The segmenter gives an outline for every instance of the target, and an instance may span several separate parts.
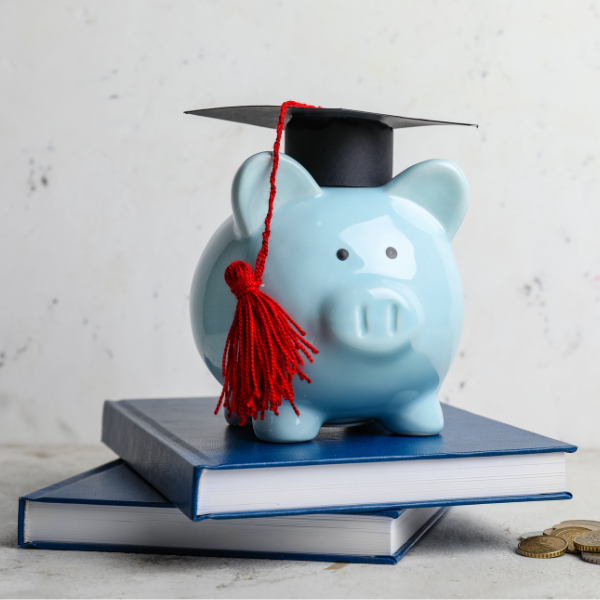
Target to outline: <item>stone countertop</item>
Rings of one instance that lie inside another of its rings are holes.
[[[577,555],[565,555],[556,559],[542,560],[521,557],[515,550],[520,533],[543,529],[566,519],[600,519],[600,450],[579,451],[567,457],[567,488],[575,495],[572,501],[560,501],[454,507],[411,551],[397,566],[291,561],[210,558],[177,556],[18,549],[17,544],[17,519],[18,497],[113,459],[114,455],[101,445],[74,446],[0,446],[0,598],[202,598],[206,597],[223,598],[321,597],[342,598],[376,597],[389,598],[542,598],[597,598],[600,592],[600,565],[586,563]]]

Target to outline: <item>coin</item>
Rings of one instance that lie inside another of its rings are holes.
[[[600,531],[600,522],[596,521],[582,520],[573,520],[571,521],[565,521],[561,523],[555,525],[550,528],[544,530],[543,533],[545,535],[551,535],[553,531],[557,529],[569,526],[573,526],[584,527],[592,531]]]
[[[565,553],[568,545],[566,541],[560,537],[546,536],[536,536],[520,541],[518,547],[518,552],[525,556],[535,558],[550,558],[559,556]]]
[[[535,531],[537,532],[530,532],[522,534],[519,536],[519,540],[523,540],[530,537],[541,536],[543,535],[543,532],[539,531]]]
[[[554,528],[564,527],[569,526],[580,526],[585,527],[593,531],[600,530],[600,521],[588,520],[567,520],[569,521],[564,521],[554,526]]]
[[[548,535],[562,538],[568,543],[567,552],[572,553],[577,553],[573,540],[576,537],[585,533],[590,532],[590,530],[584,527],[576,526],[569,526],[556,529]]]
[[[596,553],[584,551],[581,554],[582,559],[588,562],[596,564],[600,564],[600,553]]]
[[[574,538],[574,545],[576,549],[581,551],[596,552],[600,552],[600,531],[590,531]]]

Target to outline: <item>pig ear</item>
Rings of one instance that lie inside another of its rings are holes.
[[[383,187],[389,196],[399,196],[413,201],[428,211],[439,221],[447,233],[448,237],[452,239],[460,226],[467,211],[469,200],[469,187],[465,176],[461,169],[455,164],[445,160],[435,159],[419,163],[405,170]]]
[[[270,191],[270,176],[272,168],[272,152],[262,152],[251,157],[245,161],[238,171],[234,179],[232,191],[232,203],[236,232],[241,238],[247,238],[256,230],[263,227],[268,207],[268,202]],[[286,203],[297,199],[315,197],[321,195],[321,189],[308,172],[296,161],[287,155],[280,153],[279,165],[276,177],[276,184],[277,190],[275,199],[274,210]]]

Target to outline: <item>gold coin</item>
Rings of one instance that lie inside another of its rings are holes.
[[[521,541],[518,546],[518,552],[525,556],[535,558],[550,558],[560,556],[566,552],[568,544],[563,538],[551,536],[535,536]]]
[[[600,531],[590,531],[574,538],[574,545],[576,549],[581,551],[596,552],[600,552]]]
[[[573,542],[574,538],[580,535],[592,531],[584,527],[578,526],[569,526],[556,529],[551,533],[549,534],[550,536],[559,537],[565,540],[568,544],[567,551],[569,553],[577,553],[578,551],[575,547]]]
[[[552,535],[552,532],[560,528],[571,526],[585,527],[587,529],[591,531],[600,531],[600,523],[596,521],[578,520],[571,521],[566,521],[555,525],[550,528],[544,530],[543,533],[545,535]]]
[[[580,526],[585,527],[592,531],[600,530],[600,521],[588,520],[567,520],[569,521],[564,521],[554,526],[554,528],[557,528],[569,526]]]
[[[588,562],[596,564],[600,564],[600,553],[596,553],[584,551],[581,554],[582,559]]]

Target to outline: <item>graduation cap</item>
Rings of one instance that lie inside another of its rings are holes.
[[[285,136],[285,153],[300,163],[311,175],[320,186],[350,187],[377,187],[387,183],[393,178],[393,129],[438,125],[454,125],[478,127],[472,124],[411,118],[340,108],[325,108],[289,106],[285,114],[284,126]],[[277,129],[281,106],[234,106],[185,111],[189,114],[273,129]]]

